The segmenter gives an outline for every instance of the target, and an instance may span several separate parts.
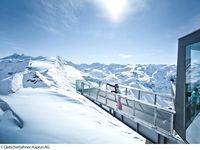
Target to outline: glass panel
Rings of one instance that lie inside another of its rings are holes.
[[[200,89],[200,43],[196,43],[186,47],[186,91],[185,95],[186,99],[185,98],[186,116],[186,128],[188,128],[200,111],[199,107],[200,101],[199,97],[200,97],[199,93]]]
[[[149,93],[141,91],[140,94],[140,100],[141,100],[150,104],[154,104],[155,96],[155,94],[151,93]]]
[[[76,80],[76,89],[77,91],[81,91],[82,87],[81,89],[81,83],[84,81],[82,80]]]

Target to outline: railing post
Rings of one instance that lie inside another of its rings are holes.
[[[88,88],[89,92],[89,98],[91,93],[90,84],[89,86],[89,90]]]
[[[154,103],[155,106],[157,102],[157,94],[155,94]]]
[[[128,88],[126,86],[125,93],[126,97],[128,94]],[[127,97],[125,98],[127,105],[128,106],[129,106]]]
[[[107,106],[107,96],[108,84],[106,82],[106,98],[105,96],[106,101],[105,102]]]
[[[101,89],[98,89],[96,97],[96,101],[98,101],[98,97],[100,90]]]
[[[140,100],[141,92],[139,89],[138,94],[138,100]]]
[[[101,88],[101,81],[99,81],[99,88]]]
[[[170,127],[170,131],[172,135],[173,133],[174,128],[173,130],[174,124],[174,114],[171,114],[171,118]]]
[[[126,86],[125,94],[127,97],[128,94],[128,90]]]
[[[107,105],[107,91],[106,89],[105,101],[105,105]]]
[[[83,95],[84,86],[84,82],[81,82],[81,94]]]
[[[156,128],[157,115],[157,109],[158,108],[154,107],[154,127]]]
[[[135,116],[135,100],[133,103],[133,116]]]

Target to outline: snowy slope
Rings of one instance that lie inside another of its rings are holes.
[[[59,57],[55,58],[38,57],[34,58],[27,56],[14,54],[5,58],[0,59],[0,143],[61,143],[65,144],[70,143],[127,143],[143,143],[145,142],[144,138],[139,135],[104,111],[82,96],[76,93],[75,86],[75,80],[82,79],[82,73],[66,62]]]
[[[140,64],[132,65],[123,65],[115,64],[107,65],[96,63],[89,65],[84,64],[80,65],[73,65],[77,68],[83,72],[85,77],[89,77],[91,78],[109,82],[118,83],[125,85],[131,86],[133,87],[160,93],[171,94],[171,88],[170,79],[176,79],[176,66],[174,65],[152,65],[154,64],[146,65],[138,65]]]
[[[18,91],[19,92],[10,96],[1,96],[1,99],[7,102],[14,111],[20,116],[24,124],[21,129],[13,120],[13,114],[9,111],[4,112],[1,116],[0,131],[0,142],[3,143],[61,143],[65,144],[72,143],[98,143],[102,144],[107,143],[131,143],[144,143],[144,138],[137,134],[114,118],[105,112],[83,97],[73,92],[59,91],[50,89],[38,88],[34,89],[29,88]]]
[[[67,89],[71,89],[75,87],[75,80],[80,79],[82,79],[82,75],[80,71],[79,71],[73,67],[65,64],[63,60],[60,58],[53,58],[55,57],[49,58],[42,57],[32,58],[27,56],[14,54],[14,55],[0,59],[0,94],[6,94],[13,93],[22,88],[33,87],[31,88],[45,87],[47,88],[52,86],[58,88]]]

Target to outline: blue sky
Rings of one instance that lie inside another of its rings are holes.
[[[98,62],[108,64],[112,63],[129,64],[177,64],[177,39],[182,36],[195,30],[200,27],[200,0],[0,0],[0,57],[7,56],[16,53],[34,56],[60,56],[67,60],[77,63],[89,63]]]

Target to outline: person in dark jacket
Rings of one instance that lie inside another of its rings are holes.
[[[117,94],[121,94],[121,92],[119,88],[119,86],[120,85],[116,84],[114,86],[110,84],[107,85],[109,85],[115,88],[114,89],[113,91],[110,91]],[[116,104],[117,109],[122,110],[122,106],[121,97],[122,96],[118,95],[117,106]]]
[[[118,94],[116,93],[121,94],[121,91],[119,89],[119,85],[117,84],[113,85],[108,83],[106,84],[114,88],[115,89],[110,92],[114,93]]]
[[[121,94],[121,92],[119,88],[119,86],[120,85],[116,84],[112,87],[114,87],[114,91],[110,91],[116,93],[117,94]]]

